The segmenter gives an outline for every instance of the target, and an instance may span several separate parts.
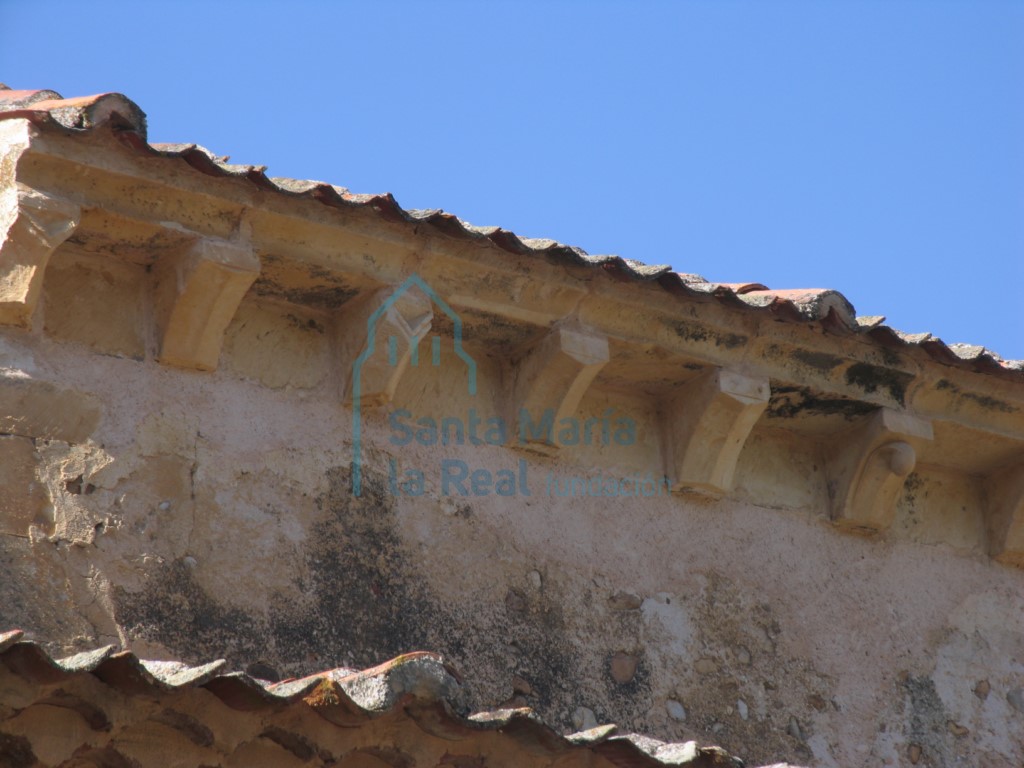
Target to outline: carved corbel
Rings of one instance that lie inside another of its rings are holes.
[[[225,332],[243,297],[259,274],[260,262],[250,248],[225,241],[205,239],[196,242],[184,253],[162,259],[157,268],[157,307],[160,342],[158,358],[161,363],[178,367],[203,370],[214,370],[218,363]]]
[[[716,495],[731,491],[738,458],[751,431],[768,404],[770,395],[769,380],[764,377],[755,377],[724,369],[716,368],[701,375],[684,385],[673,397],[665,409],[665,432],[667,448],[667,472],[675,490],[690,489]]]
[[[906,479],[915,467],[918,449],[923,441],[931,441],[933,434],[931,423],[905,413],[882,407],[866,418],[850,432],[835,437],[835,446],[829,451],[828,468],[832,520],[839,526],[853,531],[873,533],[888,529],[894,518],[898,499]]]
[[[360,408],[380,407],[391,401],[403,376],[410,366],[419,366],[421,354],[428,356],[431,364],[438,364],[436,350],[420,351],[420,344],[432,327],[434,312],[431,298],[416,284],[408,281],[396,290],[381,291],[345,311],[339,320],[343,364],[346,375],[345,403],[352,404],[358,400]]]
[[[54,250],[70,236],[79,223],[81,208],[70,202],[20,185],[15,193],[7,197],[0,214],[0,223],[8,222],[4,238],[0,243],[0,324],[28,327],[42,292],[45,269]]]
[[[985,485],[988,493],[987,519],[989,550],[991,556],[996,560],[1019,567],[1024,567],[1024,463],[1018,463],[989,477]]]
[[[558,451],[554,438],[561,420],[575,416],[584,395],[597,375],[610,359],[608,341],[605,336],[575,325],[563,324],[557,326],[520,360],[515,369],[512,401],[517,432],[516,445],[550,455]]]

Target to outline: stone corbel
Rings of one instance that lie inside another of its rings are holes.
[[[584,395],[597,375],[610,359],[608,341],[605,336],[572,324],[562,324],[555,327],[519,361],[515,368],[511,402],[515,409],[514,418],[518,437],[513,444],[545,454],[554,454],[557,450],[553,436],[562,420],[575,416]]]
[[[989,477],[986,484],[988,495],[987,515],[989,551],[993,558],[1002,562],[1019,567],[1024,567],[1024,463],[1018,463]]]
[[[225,332],[243,297],[259,274],[260,262],[250,248],[225,241],[203,239],[197,241],[184,253],[163,259],[157,266],[156,300],[160,340],[158,358],[161,363],[188,369],[213,370],[217,367]]]
[[[0,222],[8,222],[4,238],[0,243],[0,324],[28,327],[42,292],[44,273],[53,251],[72,234],[80,221],[80,207],[68,201],[21,186],[7,198],[0,213]]]
[[[402,378],[410,366],[421,365],[421,355],[431,364],[439,364],[432,350],[420,350],[420,344],[432,327],[434,312],[430,297],[416,285],[407,283],[395,291],[382,291],[344,312],[339,321],[343,362],[346,378],[345,402],[350,405],[358,401],[360,408],[380,407],[391,402]]]
[[[918,450],[922,442],[931,440],[933,436],[931,422],[888,408],[881,408],[866,418],[850,432],[835,436],[835,446],[829,451],[828,468],[832,520],[837,525],[855,532],[874,533],[888,529],[894,518],[898,499],[906,479],[915,467]]]
[[[732,489],[738,457],[755,424],[768,405],[770,394],[768,378],[751,376],[734,371],[716,368],[701,375],[684,385],[674,396],[665,409],[665,432],[667,447],[667,472],[674,489],[696,490],[713,495],[725,494]]]

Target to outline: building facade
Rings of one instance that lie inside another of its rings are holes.
[[[0,91],[0,569],[0,628],[26,632],[11,641],[10,679],[50,687],[0,700],[0,729],[11,752],[33,748],[24,765],[62,764],[88,744],[97,765],[139,758],[157,710],[129,726],[83,730],[42,756],[38,743],[64,674],[97,675],[99,661],[46,677],[47,660],[111,645],[137,658],[201,664],[221,658],[252,681],[301,680],[324,670],[368,668],[412,651],[432,651],[466,682],[450,712],[510,712],[548,729],[522,738],[538,765],[603,765],[604,722],[672,744],[713,744],[754,764],[779,761],[818,766],[1021,765],[1024,746],[1024,369],[986,350],[893,331],[881,318],[859,318],[842,294],[828,290],[773,290],[757,283],[726,284],[466,223],[442,211],[405,211],[388,195],[358,195],[324,183],[269,178],[261,168],[231,165],[196,145],[150,145],[141,109],[119,94],[65,100],[51,91]],[[311,765],[346,759],[328,747],[297,747],[287,724],[262,725],[235,740],[199,719],[204,760],[245,747]],[[505,765],[489,741],[448,765]],[[386,738],[382,725],[345,765],[393,764],[364,750]],[[693,765],[729,759],[688,745]],[[593,744],[550,740],[573,732],[590,733]],[[628,760],[656,760],[632,741]],[[106,694],[73,696],[103,710]]]

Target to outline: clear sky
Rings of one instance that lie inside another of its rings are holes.
[[[986,346],[1010,359],[1024,356],[1024,2],[862,1],[490,2],[131,3],[0,0],[0,80],[15,88],[51,88],[67,96],[123,91],[148,113],[151,141],[197,142],[238,162],[268,165],[271,175],[321,179],[361,192],[392,192],[404,207],[446,209],[476,224],[498,224],[524,236],[551,237],[596,253],[613,253],[726,282],[757,281],[774,288],[825,287],[840,289],[863,315],[884,314],[893,327]]]

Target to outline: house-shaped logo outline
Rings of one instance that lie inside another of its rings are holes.
[[[362,422],[361,401],[362,369],[365,362],[375,352],[377,327],[380,318],[410,289],[417,287],[453,321],[453,337],[455,352],[468,366],[468,393],[475,397],[477,390],[477,368],[475,360],[462,348],[462,318],[416,273],[412,273],[371,315],[367,321],[367,341],[365,349],[357,358],[353,367],[353,441],[352,486],[353,495],[360,496],[362,485]],[[413,340],[416,345],[420,342],[418,338]]]

